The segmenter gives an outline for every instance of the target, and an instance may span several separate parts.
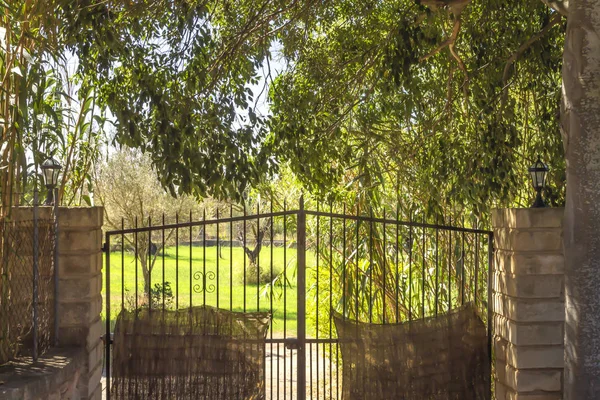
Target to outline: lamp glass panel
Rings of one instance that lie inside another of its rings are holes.
[[[544,186],[545,182],[546,175],[546,171],[538,171],[534,174],[536,174],[536,180],[537,186],[535,187],[541,188]]]
[[[537,185],[537,176],[536,172],[532,171],[530,171],[530,175],[533,187],[535,188],[539,187]]]
[[[58,181],[58,177],[60,169],[60,166],[56,165],[52,165],[54,166],[46,167],[43,171],[46,186],[50,186],[54,187],[57,185]]]
[[[53,168],[45,168],[43,171],[46,186],[52,185],[53,184],[54,170]]]

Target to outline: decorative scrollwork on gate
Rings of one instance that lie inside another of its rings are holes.
[[[207,293],[211,293],[215,292],[216,288],[215,283],[210,283],[207,281],[214,281],[215,277],[215,271],[208,271],[206,272],[196,271],[193,276],[194,281],[199,281],[199,283],[194,284],[193,289],[194,293],[200,293],[204,292]]]

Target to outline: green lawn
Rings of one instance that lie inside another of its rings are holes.
[[[236,311],[270,311],[273,316],[272,331],[274,337],[286,336],[296,336],[296,316],[297,298],[296,289],[296,250],[273,247],[273,271],[279,272],[284,270],[284,250],[287,264],[286,274],[290,285],[285,291],[281,287],[275,290],[275,295],[271,297],[268,290],[264,290],[264,284],[258,285],[248,283],[244,286],[244,253],[242,248],[222,247],[220,259],[217,253],[217,247],[193,247],[190,258],[190,246],[179,246],[179,254],[175,246],[164,248],[164,264],[162,254],[158,254],[151,276],[151,288],[155,283],[170,282],[173,293],[173,307],[185,308],[189,306],[206,304]],[[125,301],[125,306],[135,303],[136,283],[136,264],[134,254],[125,252],[123,259],[120,252],[111,252],[110,257],[110,317],[112,325]],[[271,271],[271,247],[263,247],[260,256],[261,269]],[[207,272],[207,292],[195,292],[194,285],[202,285],[202,279],[194,279],[194,274]],[[102,295],[104,300],[102,318],[106,321],[106,268],[103,268],[104,275]],[[140,296],[143,292],[143,278],[141,266],[138,265],[137,291]],[[246,257],[246,270],[248,275],[249,262]]]

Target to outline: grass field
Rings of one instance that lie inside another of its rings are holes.
[[[244,283],[244,258],[246,258],[246,274],[250,273],[249,262],[241,247],[223,247],[219,258],[216,247],[191,247],[192,252],[190,257],[190,246],[179,246],[179,250],[174,246],[165,248],[163,257],[162,253],[158,254],[151,276],[151,288],[157,283],[169,282],[173,293],[173,307],[185,308],[190,305],[200,305],[205,304],[235,311],[271,311],[273,316],[272,331],[274,336],[294,336],[296,332],[296,310],[297,304],[296,281],[296,249],[272,248],[273,257],[271,262],[271,247],[264,247],[260,254],[260,265],[263,270],[270,271],[272,265],[273,271],[277,273],[284,270],[289,284],[285,290],[281,287],[270,297],[270,290],[265,290],[263,281],[260,285]],[[110,252],[110,318],[113,325],[122,306],[129,307],[135,304],[136,288],[139,296],[143,293],[144,283],[141,267],[138,262],[136,279],[136,262],[134,254],[126,252],[122,258],[121,252]],[[102,319],[106,321],[106,269],[104,267]],[[202,277],[199,273],[206,274],[206,291],[195,291],[193,287],[202,288]]]

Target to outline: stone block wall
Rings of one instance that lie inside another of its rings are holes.
[[[494,210],[492,216],[495,246],[495,269],[492,282],[494,346],[496,379],[495,392],[497,400],[558,400],[562,398],[564,355],[564,321],[565,315],[564,292],[564,262],[562,236],[562,222],[564,210],[560,208],[544,208],[540,209],[510,209]]]
[[[103,333],[103,326],[100,315],[102,304],[101,290],[102,286],[102,237],[103,209],[99,207],[79,207],[75,208],[59,207],[59,217],[58,259],[59,286],[58,315],[59,329],[58,346],[63,347],[79,347],[85,350],[86,358],[79,373],[77,392],[80,399],[101,399],[102,391],[101,382],[103,349],[101,337]],[[33,209],[29,207],[15,208],[13,218],[17,220],[33,219]],[[39,218],[52,219],[52,207],[39,207]]]
[[[5,400],[76,400],[80,398],[77,392],[77,386],[81,370],[85,361],[85,351],[81,348],[53,348],[34,362],[31,357],[23,357],[0,366],[0,399]]]

